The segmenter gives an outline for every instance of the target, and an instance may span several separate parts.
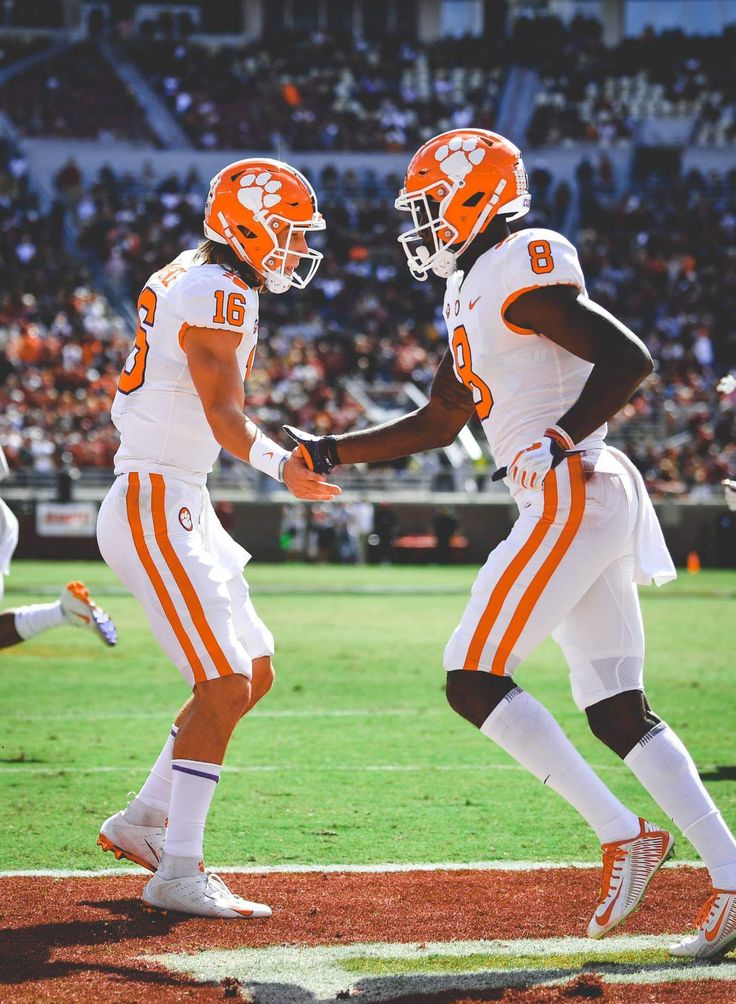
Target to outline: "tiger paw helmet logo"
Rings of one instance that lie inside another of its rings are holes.
[[[487,152],[479,143],[476,137],[465,138],[453,137],[448,143],[443,145],[436,150],[435,157],[442,172],[454,183],[462,183],[473,168],[482,162]]]
[[[181,525],[186,531],[191,532],[193,529],[193,520],[190,511],[186,506],[179,509],[178,518]]]
[[[262,219],[265,215],[265,210],[273,208],[281,201],[282,197],[279,191],[282,187],[282,181],[273,179],[271,173],[266,170],[257,174],[253,173],[246,174],[241,178],[239,190],[237,194],[238,200],[242,205],[252,211],[256,220]]]

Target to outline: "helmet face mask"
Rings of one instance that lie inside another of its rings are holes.
[[[459,236],[457,228],[453,227],[445,217],[444,212],[450,193],[448,186],[439,182],[414,193],[408,193],[404,188],[395,201],[395,209],[411,213],[414,226],[400,235],[398,239],[406,255],[408,266],[413,276],[420,281],[426,281],[429,268],[436,274],[446,278],[455,271],[455,254],[449,249],[458,242]]]
[[[526,214],[530,205],[527,178],[519,149],[500,135],[479,129],[457,129],[433,138],[416,153],[408,168],[404,187],[394,203],[397,210],[411,213],[413,226],[399,236],[412,276],[421,281],[426,280],[430,271],[445,279],[457,268],[457,258],[488,225],[496,215],[504,215],[510,222]]]
[[[282,162],[260,158],[240,161],[227,166],[212,179],[204,213],[204,233],[210,240],[229,245],[239,259],[247,263],[263,278],[266,288],[272,293],[283,293],[292,286],[303,288],[311,281],[323,257],[320,252],[312,249],[298,250],[293,245],[296,236],[325,229],[325,222],[318,210],[316,196],[309,182],[300,172]]]
[[[284,292],[292,286],[301,289],[305,288],[314,276],[323,257],[321,252],[308,248],[304,251],[299,251],[291,246],[296,235],[325,230],[326,224],[322,218],[306,223],[296,223],[280,216],[273,215],[266,218],[265,224],[273,239],[274,245],[272,253],[264,258],[262,266],[267,289],[274,293]],[[276,235],[286,227],[283,247]],[[296,267],[291,267],[291,262],[294,258],[298,259]],[[302,262],[305,266],[302,273]]]

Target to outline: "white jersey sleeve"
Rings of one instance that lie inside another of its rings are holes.
[[[505,323],[513,331],[519,334],[528,334],[532,331],[512,324],[506,318],[506,311],[517,298],[529,290],[545,286],[559,285],[572,286],[585,293],[585,282],[576,249],[564,236],[551,230],[534,228],[514,234],[509,240],[504,258],[502,279],[504,296],[501,311]]]
[[[6,457],[3,450],[2,446],[0,446],[0,480],[2,480],[9,475],[9,468]]]
[[[244,331],[253,327],[253,313],[256,301],[252,293],[244,283],[236,277],[219,269],[193,268],[179,280],[174,288],[177,294],[176,307],[183,323],[183,332],[188,326],[235,332],[242,337]]]

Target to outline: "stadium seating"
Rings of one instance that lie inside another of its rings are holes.
[[[24,205],[24,213],[3,234],[2,255],[20,261],[16,286],[5,298],[1,334],[5,361],[0,403],[11,462],[20,469],[40,470],[67,454],[81,467],[108,466],[116,444],[107,413],[107,401],[129,347],[126,327],[100,292],[92,290],[89,266],[61,262],[47,238],[63,242],[63,212],[77,225],[79,245],[100,263],[107,283],[125,299],[134,298],[150,273],[198,240],[204,183],[196,176],[130,179],[107,170],[85,185],[68,163],[58,179],[61,198],[46,217],[33,218],[38,207],[23,178],[21,165],[8,154],[1,185]],[[578,183],[585,191],[578,242],[591,296],[613,310],[643,336],[657,359],[658,369],[612,426],[616,442],[624,442],[657,492],[708,494],[734,461],[734,411],[719,410],[713,386],[727,352],[735,290],[717,266],[718,256],[731,237],[736,209],[735,179],[725,179],[718,188],[693,176],[674,189],[654,186],[611,203],[604,178],[580,169]],[[329,224],[323,265],[307,291],[262,299],[259,357],[249,384],[249,407],[257,420],[274,436],[284,420],[320,431],[340,432],[367,422],[362,405],[349,388],[359,386],[384,403],[395,404],[394,391],[409,380],[426,390],[446,343],[436,288],[410,281],[395,241],[396,221],[389,199],[398,179],[327,172],[315,180]],[[543,198],[550,184],[542,172],[535,182],[542,195],[532,222],[551,223],[555,199]],[[35,387],[22,407],[17,400],[19,385]],[[60,396],[64,402],[64,419],[56,420]],[[687,250],[696,245],[701,249],[697,260]],[[234,471],[227,457],[222,472]]]

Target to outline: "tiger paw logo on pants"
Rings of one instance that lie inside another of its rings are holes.
[[[186,507],[182,507],[179,511],[178,518],[181,525],[185,530],[191,532],[193,528],[193,522],[190,510]]]

